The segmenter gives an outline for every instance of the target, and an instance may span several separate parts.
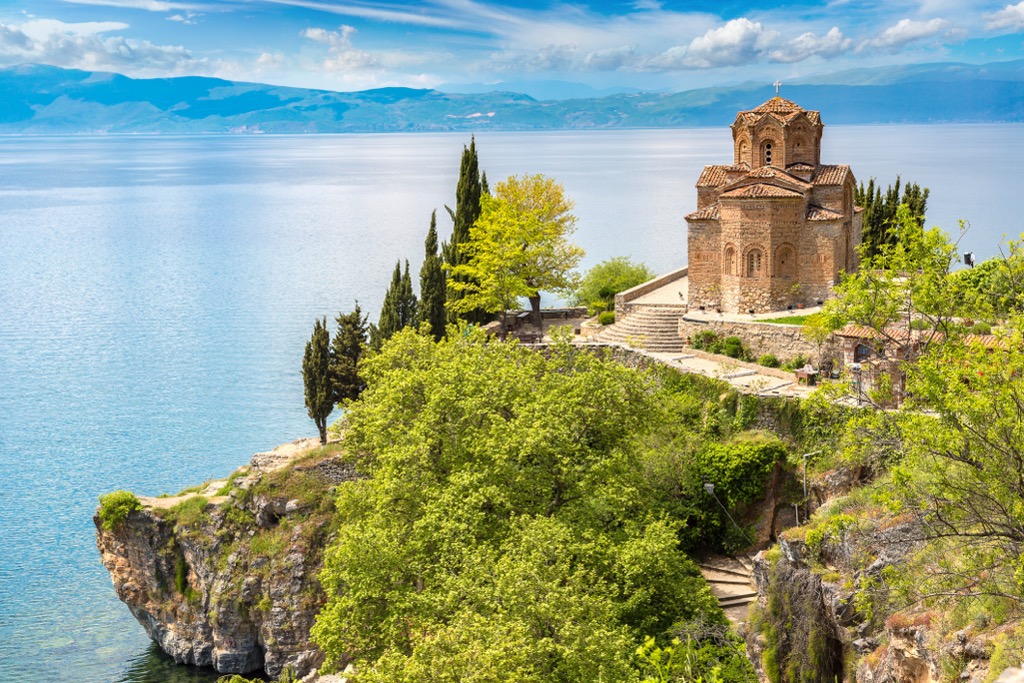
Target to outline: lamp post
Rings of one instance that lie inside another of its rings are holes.
[[[822,450],[812,452],[803,454],[802,456],[803,460],[803,482],[804,504],[805,522],[808,517],[808,498],[807,475],[807,468],[808,458],[811,456],[820,454]]]
[[[713,497],[734,526],[748,542],[752,547],[754,543],[740,526],[736,522],[725,507],[717,497],[714,492],[714,484],[706,482],[703,485],[706,492]]]

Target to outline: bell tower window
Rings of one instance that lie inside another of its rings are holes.
[[[764,146],[764,165],[769,166],[772,164],[772,156],[773,146],[771,142],[767,142]]]

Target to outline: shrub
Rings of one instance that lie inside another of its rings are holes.
[[[992,330],[992,326],[988,323],[983,321],[979,321],[970,328],[970,332],[973,334],[983,335],[987,335],[991,334]]]
[[[615,322],[615,311],[604,311],[599,314],[598,318],[598,322],[602,325],[609,325]]]
[[[728,443],[709,443],[697,453],[697,458],[701,481],[714,484],[716,496],[728,507],[749,503],[757,499],[762,493],[769,475],[776,462],[784,461],[786,457],[785,445],[777,438],[756,434],[738,436]]]
[[[614,299],[616,294],[652,279],[656,275],[643,264],[633,263],[628,257],[615,257],[596,265],[584,275],[577,290],[569,300],[575,305],[587,305],[591,314],[614,308]]]
[[[736,336],[729,336],[723,342],[723,349],[724,354],[732,358],[743,360],[748,356],[748,354],[740,338]]]
[[[758,364],[765,367],[774,368],[778,368],[781,364],[779,360],[775,355],[771,354],[764,354],[758,358]]]
[[[205,518],[208,502],[206,498],[202,496],[195,495],[189,497],[172,507],[169,511],[169,518],[184,526],[191,526],[199,523]]]
[[[809,358],[802,354],[800,354],[782,364],[782,368],[790,371],[794,371],[803,367],[809,362]]]
[[[121,524],[131,511],[141,510],[142,506],[137,496],[129,491],[117,490],[99,497],[100,506],[99,515],[103,529],[109,531]]]
[[[705,330],[698,333],[692,338],[691,343],[692,348],[711,352],[715,352],[713,349],[717,348],[719,343],[718,335],[713,331],[709,330]]]

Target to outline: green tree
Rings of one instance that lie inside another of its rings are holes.
[[[901,229],[905,224],[897,219],[897,211],[900,206],[906,206],[917,228],[923,228],[929,191],[927,188],[922,189],[917,183],[908,183],[900,196],[901,180],[898,175],[895,184],[889,186],[883,195],[880,185],[876,187],[873,177],[865,188],[863,182],[855,189],[854,203],[864,208],[862,216],[862,249],[864,254],[869,257],[877,255],[884,245],[893,246],[898,243]]]
[[[378,350],[384,342],[400,330],[406,327],[415,325],[417,320],[416,316],[417,302],[412,286],[408,260],[406,259],[404,273],[401,267],[401,261],[396,263],[391,282],[384,298],[378,325],[370,327],[370,333],[371,347]]]
[[[483,195],[481,215],[470,231],[470,240],[459,247],[467,261],[451,269],[453,274],[462,277],[451,284],[462,293],[462,298],[450,302],[456,312],[479,308],[492,313],[504,312],[516,306],[521,296],[529,299],[536,321],[540,325],[540,294],[542,290],[570,294],[577,282],[576,268],[583,255],[583,250],[567,240],[575,228],[576,218],[571,212],[574,204],[565,196],[562,185],[541,175],[513,177],[497,184],[494,195]]]
[[[358,365],[367,348],[367,337],[368,333],[367,318],[362,312],[357,302],[353,311],[347,314],[339,313],[336,319],[337,329],[331,344],[331,375],[333,394],[333,401],[336,405],[346,401],[355,400],[366,386],[359,374]]]
[[[615,295],[653,278],[655,274],[643,263],[634,263],[627,257],[620,256],[602,262],[596,265],[585,274],[571,298],[573,305],[586,305],[590,313],[594,314],[606,310],[614,310]]]
[[[705,616],[711,623],[726,623],[697,566],[680,551],[679,537],[685,522],[668,514],[667,499],[646,480],[645,451],[633,446],[655,425],[666,425],[651,377],[563,345],[544,356],[515,345],[489,343],[483,333],[469,333],[437,342],[406,329],[363,363],[369,387],[346,414],[346,445],[368,477],[339,485],[336,503],[341,524],[326,554],[321,580],[328,597],[311,634],[332,663],[352,656],[361,680],[378,682],[533,681],[628,681],[637,679],[634,651],[647,635],[661,637],[669,628]]]
[[[453,222],[453,231],[450,241],[442,245],[442,257],[450,272],[446,297],[447,301],[457,301],[465,295],[465,287],[457,287],[456,283],[463,285],[470,283],[466,274],[455,271],[457,267],[466,263],[467,258],[464,252],[464,246],[470,239],[470,232],[481,212],[481,197],[487,194],[484,189],[486,182],[486,175],[481,176],[474,136],[469,147],[465,147],[461,158],[459,178],[456,190],[455,210],[445,206]],[[459,312],[462,319],[475,324],[483,323],[489,319],[488,312],[476,307],[452,306],[450,310]]]
[[[326,444],[327,439],[326,428],[326,421],[333,409],[335,404],[330,368],[330,340],[325,318],[316,320],[311,339],[306,345],[302,363],[302,368],[305,396],[305,404],[309,417],[314,420],[319,432],[321,444]]]
[[[447,286],[442,261],[438,253],[438,243],[436,227],[436,210],[431,215],[430,225],[425,243],[425,256],[420,272],[419,322],[427,324],[435,340],[439,340],[444,336],[447,318],[445,307]]]

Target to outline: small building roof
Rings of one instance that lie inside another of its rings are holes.
[[[718,187],[729,182],[729,173],[744,173],[750,170],[746,164],[739,164],[737,165],[711,165],[705,166],[696,184],[696,187]]]
[[[685,220],[689,221],[710,220],[718,220],[720,217],[720,209],[718,203],[712,205],[691,213],[685,216]]]
[[[840,165],[819,165],[812,179],[812,183],[817,186],[829,186],[842,185],[850,174],[850,169],[849,165],[842,164]]]
[[[736,198],[756,197],[757,198],[803,198],[803,194],[797,191],[765,183],[754,183],[756,184],[747,185],[731,190],[722,193],[721,197]]]
[[[806,215],[808,221],[831,221],[843,219],[843,214],[829,209],[812,204],[808,206],[807,217]]]

